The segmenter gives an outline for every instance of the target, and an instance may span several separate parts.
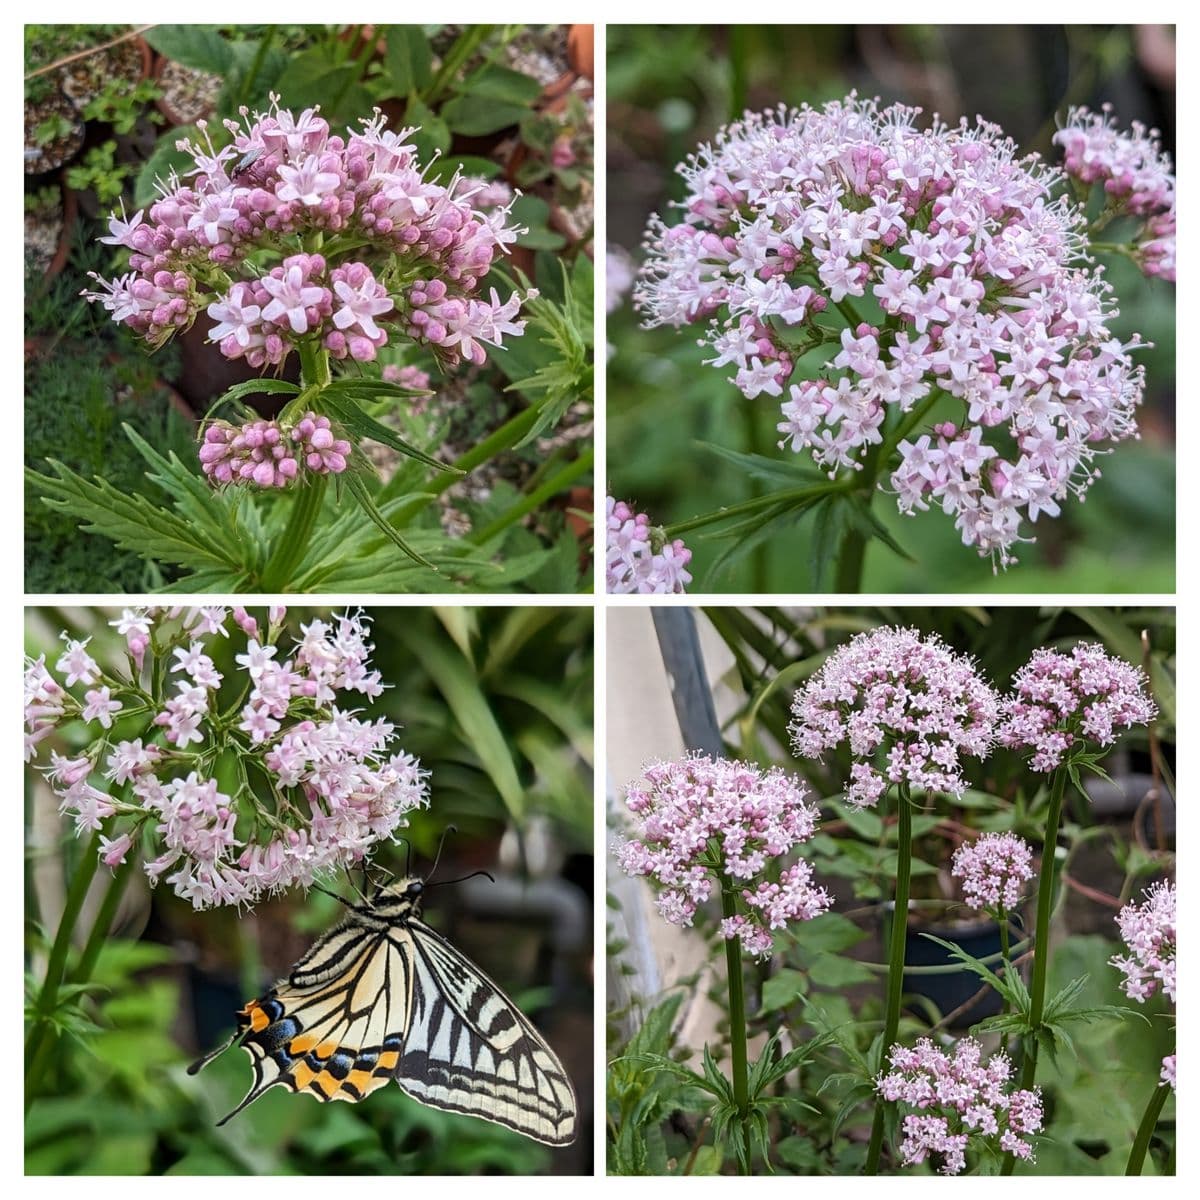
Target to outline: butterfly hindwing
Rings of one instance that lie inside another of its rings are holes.
[[[314,946],[289,977],[260,1000],[251,1002],[239,1014],[240,1043],[251,1057],[256,1079],[245,1098],[221,1123],[229,1119],[271,1087],[284,1086],[294,1092],[304,1092],[320,1100],[358,1101],[394,1077],[412,995],[412,947],[394,935],[370,934],[359,939],[351,952],[343,953],[349,943],[341,927]],[[336,973],[325,970],[324,948],[338,964]]]
[[[498,986],[431,928],[416,920],[408,923],[415,951],[412,1007],[396,1081],[414,1098],[436,1107],[483,1117],[550,1145],[566,1145],[575,1138],[576,1103],[572,1085],[556,1056],[527,1019]]]

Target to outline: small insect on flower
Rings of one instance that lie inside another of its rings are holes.
[[[431,884],[418,877],[405,877],[350,905],[347,917],[317,942],[283,980],[239,1011],[233,1037],[188,1068],[193,1075],[236,1042],[252,1057],[255,1080],[243,1100],[217,1124],[223,1124],[275,1085],[319,1099],[358,1102],[393,1078],[406,1093],[425,1105],[484,1118],[548,1145],[564,1146],[576,1139],[577,1105],[573,1086],[559,1059],[516,1005],[491,979],[420,918],[423,895]]]
[[[256,146],[246,151],[230,173],[230,181],[234,182],[256,162],[260,159],[265,152],[265,146]]]

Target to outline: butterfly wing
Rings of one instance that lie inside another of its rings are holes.
[[[297,964],[291,976],[260,999],[251,1002],[237,1015],[240,1044],[251,1057],[255,1079],[245,1098],[219,1124],[225,1123],[270,1088],[279,1085],[320,1099],[357,1102],[395,1076],[414,989],[412,940],[402,928],[383,933],[348,925],[330,932]]]
[[[577,1105],[573,1087],[558,1058],[527,1019],[497,985],[434,930],[415,919],[406,923],[413,949],[411,1007],[396,1078],[400,1086],[415,1099],[432,1106],[485,1118],[549,1145],[569,1145],[576,1136]]]

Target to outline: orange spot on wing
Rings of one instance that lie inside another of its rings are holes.
[[[270,1023],[269,1019],[265,1011],[255,1004],[252,1011],[248,1013],[250,1020],[250,1027],[254,1032],[258,1032],[266,1028]]]
[[[314,1052],[317,1058],[323,1060],[327,1060],[335,1054],[339,1048],[339,1044],[334,1041],[326,1041],[317,1046]]]
[[[370,1072],[359,1069],[355,1069],[350,1071],[343,1083],[351,1085],[364,1095],[369,1091],[372,1085],[372,1077]]]
[[[313,1034],[302,1033],[292,1038],[288,1045],[288,1053],[297,1057],[306,1054],[316,1046],[317,1040]]]
[[[389,1071],[394,1070],[398,1062],[398,1052],[394,1051],[387,1051],[379,1055],[376,1065],[377,1069]]]
[[[297,1090],[302,1090],[308,1087],[311,1082],[316,1078],[316,1073],[303,1062],[299,1062],[296,1066],[293,1073],[293,1079]]]
[[[312,1086],[316,1088],[320,1091],[324,1098],[329,1099],[340,1088],[340,1083],[327,1071],[321,1071],[312,1082]]]

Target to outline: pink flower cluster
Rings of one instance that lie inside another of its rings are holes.
[[[964,543],[1007,565],[1025,520],[1054,514],[1071,491],[1082,494],[1096,475],[1091,462],[1106,446],[1133,436],[1144,380],[1125,346],[1110,332],[1111,290],[1085,254],[1082,213],[1066,196],[1052,197],[1063,177],[1033,155],[1023,157],[995,124],[917,125],[920,110],[860,100],[853,96],[824,106],[745,115],[679,167],[687,186],[682,223],[669,227],[656,215],[650,222],[637,303],[649,326],[703,323],[715,368],[733,367],[735,384],[749,400],[764,395],[781,399],[780,445],[807,452],[832,475],[862,469],[865,457],[884,442],[896,454],[885,463],[902,513],[939,507],[954,520]],[[921,420],[939,395],[953,404],[955,419],[921,427]],[[827,322],[834,307],[846,322],[839,332]]]
[[[305,625],[290,657],[280,646],[286,609],[272,608],[265,633],[245,609],[127,609],[113,625],[125,633],[135,674],[131,680],[101,670],[83,642],[69,640],[56,669],[66,672],[67,686],[91,687],[83,704],[53,679],[41,658],[26,665],[26,718],[33,754],[40,739],[68,718],[97,723],[106,731],[123,703],[107,697],[124,694],[140,707],[144,693],[157,686],[156,709],[136,738],[100,736],[70,760],[53,751],[46,774],[77,831],[101,831],[101,858],[114,867],[134,848],[146,847],[145,873],[153,882],[162,877],[197,908],[228,904],[245,905],[294,884],[309,886],[319,877],[360,862],[404,824],[411,809],[428,804],[426,777],[417,760],[394,745],[395,727],[385,719],[365,720],[341,705],[351,692],[373,700],[384,690],[380,674],[370,668],[371,645],[366,617],[352,613]],[[227,695],[244,697],[238,716],[219,712],[218,698],[225,680],[211,656],[215,638],[230,638],[229,617],[247,639]],[[211,773],[213,762],[231,755],[243,765],[242,783],[228,793]],[[145,636],[153,630],[157,670],[144,672]],[[103,760],[105,783],[98,787],[90,781]],[[266,797],[246,781],[252,777],[270,793]]]
[[[1047,773],[1056,769],[1073,749],[1088,741],[1107,748],[1115,741],[1117,730],[1147,724],[1157,716],[1157,708],[1148,694],[1148,682],[1142,670],[1108,654],[1099,644],[1078,644],[1067,654],[1048,648],[1039,648],[1013,678],[1011,694],[1005,699],[998,736],[1001,743],[1011,748],[1033,751],[1030,764],[1034,771]]]
[[[1106,203],[1100,218],[1105,224],[1115,216],[1133,216],[1143,223],[1135,239],[1135,253],[1145,275],[1176,281],[1176,182],[1171,161],[1162,151],[1157,130],[1148,130],[1136,121],[1128,132],[1118,129],[1111,115],[1111,106],[1105,105],[1099,114],[1084,107],[1070,109],[1067,125],[1056,133],[1053,140],[1063,148],[1065,174],[1088,186],[1101,185]]]
[[[1040,1090],[1009,1090],[1013,1070],[1010,1058],[999,1052],[984,1063],[980,1044],[970,1037],[958,1040],[949,1054],[928,1038],[920,1038],[912,1049],[896,1044],[889,1051],[890,1072],[879,1076],[875,1087],[885,1101],[902,1103],[918,1110],[903,1117],[900,1152],[905,1165],[922,1164],[931,1154],[941,1157],[940,1173],[952,1176],[961,1173],[966,1164],[966,1152],[971,1138],[996,1139],[999,1150],[1032,1162],[1033,1148],[1030,1138],[1042,1129],[1043,1115]]]
[[[680,538],[668,542],[661,529],[651,527],[649,516],[637,512],[628,504],[608,496],[606,500],[607,526],[606,557],[606,589],[609,594],[654,594],[683,593],[693,577],[686,569],[693,555]]]
[[[906,783],[929,791],[961,795],[966,785],[960,768],[960,756],[986,757],[992,747],[999,703],[996,693],[979,675],[970,659],[955,653],[934,634],[923,639],[914,629],[883,627],[856,635],[850,642],[837,648],[793,700],[791,732],[796,755],[816,759],[846,741],[853,759],[845,800],[856,808],[876,806],[890,784]]]
[[[1001,910],[1010,913],[1018,909],[1024,897],[1024,885],[1033,878],[1032,853],[1026,841],[1013,833],[985,833],[972,842],[963,843],[953,854],[951,875],[961,880],[965,901],[971,908],[995,913]]]
[[[336,136],[315,107],[293,115],[273,97],[270,111],[223,122],[231,140],[218,150],[201,120],[201,140],[178,143],[195,161],[184,182],[173,174],[147,212],[113,218],[106,242],[130,249],[130,273],[108,281],[94,275],[100,290],[84,293],[156,347],[206,310],[216,323],[210,335],[228,358],[244,358],[254,367],[281,364],[299,340],[316,341],[337,357],[369,362],[389,337],[376,318],[390,317],[411,336],[430,343],[446,364],[480,360],[477,342],[500,346],[504,335],[521,335],[524,323],[514,320],[521,298],[479,300],[474,294],[495,260],[523,231],[509,222],[510,204],[485,208],[475,202],[481,186],[457,173],[445,184],[430,181],[408,139],[415,129],[388,130],[380,111],[359,130]],[[416,278],[436,282],[447,319],[419,313],[409,290]],[[261,275],[255,264],[260,251],[282,256],[282,264]],[[316,233],[323,237],[321,255],[302,252]]]
[[[393,383],[401,387],[419,391],[428,390],[431,381],[429,374],[414,365],[398,366],[394,364],[388,364],[383,367],[381,374],[384,381]]]
[[[807,803],[804,785],[775,767],[765,772],[747,763],[695,755],[678,762],[658,762],[644,769],[643,780],[627,789],[626,804],[635,821],[635,838],[620,845],[615,856],[628,874],[651,877],[658,889],[657,905],[664,918],[673,924],[690,926],[699,905],[724,887],[745,883],[739,892],[747,910],[721,922],[725,939],[738,938],[749,953],[762,956],[771,954],[774,930],[785,928],[790,922],[811,919],[828,909],[832,900],[826,891],[813,885],[810,866],[802,860],[783,868],[776,883],[765,877],[768,868],[814,834],[818,811]]]
[[[352,448],[349,441],[335,436],[329,419],[310,411],[286,431],[278,421],[261,419],[236,427],[224,421],[215,421],[206,428],[199,454],[203,472],[215,483],[252,483],[265,488],[283,488],[298,477],[302,468],[317,475],[341,473],[346,469]]]
[[[1112,957],[1109,963],[1124,973],[1125,978],[1121,986],[1129,998],[1143,1003],[1161,989],[1173,1003],[1176,999],[1176,889],[1174,883],[1159,883],[1146,890],[1142,903],[1132,902],[1122,908],[1116,920],[1129,953]]]

